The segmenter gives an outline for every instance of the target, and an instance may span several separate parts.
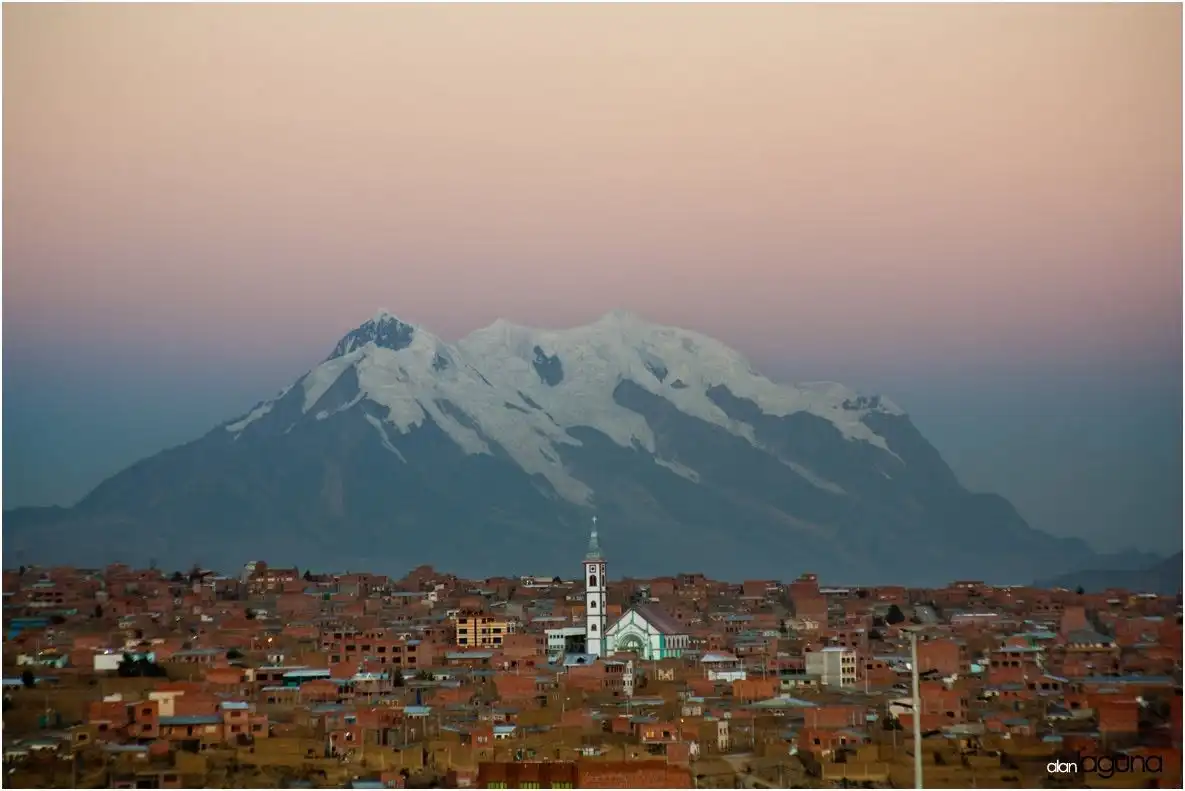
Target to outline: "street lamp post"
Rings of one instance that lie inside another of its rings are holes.
[[[923,789],[923,776],[921,746],[921,734],[920,719],[922,712],[920,692],[917,632],[911,629],[909,633],[911,650],[911,671],[913,716],[912,717],[914,744],[914,788]]]

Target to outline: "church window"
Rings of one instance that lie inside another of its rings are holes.
[[[596,609],[596,600],[591,600],[589,603],[589,609]]]
[[[597,628],[596,624],[592,624],[589,629],[593,632],[597,632]]]
[[[589,587],[597,587],[597,577],[595,574],[589,576]]]

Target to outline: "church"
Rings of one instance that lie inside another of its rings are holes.
[[[625,612],[611,624],[606,624],[606,563],[600,548],[595,516],[588,550],[584,562],[587,653],[602,658],[617,653],[632,653],[640,659],[648,661],[679,657],[689,648],[690,638],[677,621],[657,605],[646,603],[636,605]]]

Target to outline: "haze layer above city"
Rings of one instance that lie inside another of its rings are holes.
[[[721,339],[776,381],[834,380],[897,402],[971,490],[1002,493],[1036,529],[1086,539],[1096,550],[1171,553],[1181,549],[1181,9],[1176,6],[487,6],[52,6],[4,7],[4,507],[74,503],[110,475],[169,446],[193,440],[291,383],[380,305],[452,341],[500,317],[529,326],[573,327],[619,307]]]

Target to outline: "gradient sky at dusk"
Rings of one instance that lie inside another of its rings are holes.
[[[500,316],[531,325],[574,326],[617,306],[713,335],[743,351],[775,379],[833,379],[885,393],[904,406],[969,486],[1005,493],[1038,528],[1086,537],[1103,550],[1132,545],[1168,552],[1181,548],[1181,7],[1173,5],[711,6],[57,5],[4,7],[4,506],[68,502],[131,461],[197,435],[291,382],[380,306],[453,339]]]

